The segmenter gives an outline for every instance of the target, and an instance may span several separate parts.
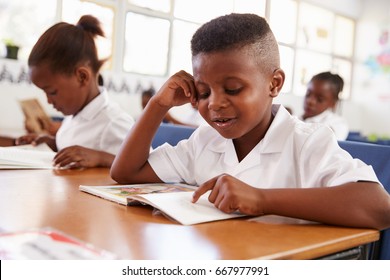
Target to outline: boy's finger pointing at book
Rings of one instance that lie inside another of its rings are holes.
[[[218,178],[219,177],[215,177],[204,183],[200,185],[196,191],[194,192],[192,201],[193,203],[197,202],[200,197],[208,191],[213,189]]]

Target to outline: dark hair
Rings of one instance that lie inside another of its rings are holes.
[[[104,37],[104,33],[97,18],[90,15],[84,15],[79,20],[77,25],[61,22],[54,25],[42,34],[33,48],[29,56],[28,61],[28,66],[34,66],[46,63],[54,73],[58,73],[71,74],[79,64],[88,62],[94,73],[98,73],[105,60],[99,60],[94,39],[97,35]]]
[[[280,62],[278,46],[275,38],[266,20],[258,15],[252,14],[241,14],[234,13],[219,17],[208,22],[201,26],[194,34],[191,41],[191,46],[192,56],[196,56],[200,53],[208,53],[217,51],[221,51],[233,49],[238,49],[250,46],[249,51],[257,60],[258,64],[272,72],[279,67]]]
[[[146,96],[151,97],[155,94],[155,89],[153,87],[149,87],[151,88],[142,91],[142,96]]]
[[[343,90],[344,84],[342,77],[337,74],[332,74],[332,73],[328,71],[326,72],[322,72],[315,75],[311,78],[311,81],[317,80],[329,82],[332,88],[333,97],[337,100],[339,99],[339,93]]]

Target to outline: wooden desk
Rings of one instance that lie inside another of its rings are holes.
[[[380,234],[375,230],[347,228],[321,225],[272,224],[249,222],[244,219],[237,219],[201,224],[193,226],[183,226],[175,223],[160,215],[152,216],[152,208],[145,206],[136,206],[126,207],[85,193],[78,190],[80,184],[92,185],[113,184],[114,182],[109,176],[109,169],[89,169],[87,170],[65,170],[61,171],[43,170],[0,170],[0,228],[7,231],[23,230],[32,228],[51,227],[101,248],[115,253],[119,258],[128,259],[275,259],[312,259],[378,240]]]

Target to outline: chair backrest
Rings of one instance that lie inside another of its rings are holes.
[[[390,146],[372,144],[360,142],[350,141],[339,141],[340,147],[350,153],[354,158],[358,158],[368,164],[372,166],[378,178],[387,191],[390,193]],[[381,238],[379,248],[379,254],[378,258],[383,259],[390,260],[390,228],[381,232]]]
[[[177,144],[180,140],[187,139],[191,136],[195,129],[194,127],[185,126],[181,125],[177,125],[171,124],[161,123],[152,142],[152,147],[155,148],[165,143],[169,143],[173,146]]]

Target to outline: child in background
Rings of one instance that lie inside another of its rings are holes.
[[[348,125],[346,120],[340,116],[334,113],[334,111],[339,100],[339,93],[343,90],[344,82],[342,78],[338,75],[330,72],[322,72],[312,77],[308,85],[304,101],[304,112],[302,118],[303,122],[320,123],[328,125],[334,132],[338,140],[344,140],[347,138],[349,131]]]
[[[45,92],[49,103],[66,116],[59,129],[54,135],[43,135],[31,134],[23,136],[16,140],[17,145],[30,143],[37,144],[44,142],[48,144],[54,151],[58,151],[54,159],[54,165],[61,167],[70,167],[74,168],[87,167],[110,167],[121,143],[134,122],[130,115],[126,114],[118,105],[110,101],[106,91],[103,87],[99,87],[99,71],[104,61],[98,59],[94,38],[99,35],[105,36],[99,22],[94,16],[85,15],[81,17],[76,26],[63,22],[56,24],[47,30],[39,39],[31,51],[28,61],[31,79],[34,84]]]
[[[283,106],[272,103],[284,84],[285,74],[280,68],[278,45],[265,19],[253,14],[231,14],[214,19],[198,29],[191,39],[193,76],[183,70],[171,76],[149,102],[125,140],[111,167],[111,177],[119,183],[182,182],[200,186],[194,193],[192,202],[196,203],[200,196],[209,191],[208,198],[217,208],[228,213],[237,211],[249,215],[260,215],[273,214],[337,225],[383,229],[390,226],[390,197],[380,184],[372,168],[361,161],[353,158],[345,151],[340,148],[331,130],[325,125],[304,123],[289,114]],[[183,140],[173,147],[166,143],[151,152],[149,148],[157,128],[169,109],[189,102],[197,105],[200,113],[210,126],[199,126],[188,140]]]

